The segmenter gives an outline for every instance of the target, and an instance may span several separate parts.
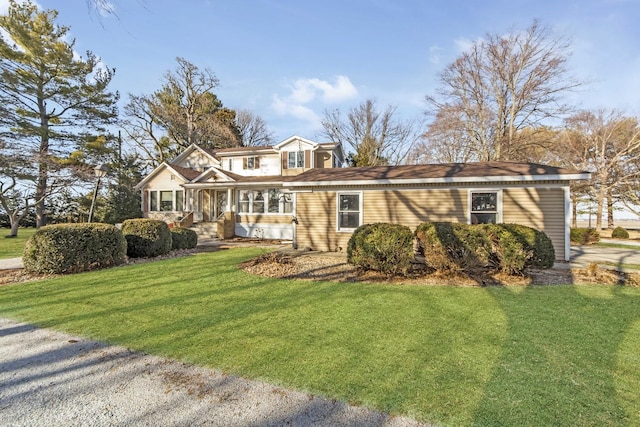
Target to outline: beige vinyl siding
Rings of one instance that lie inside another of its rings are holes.
[[[502,223],[517,223],[537,229],[546,233],[553,243],[557,260],[565,260],[565,229],[564,192],[562,188],[530,188],[508,188],[503,190],[502,203]]]
[[[398,190],[370,191],[364,193],[364,223],[386,222],[400,224],[408,226],[413,230],[421,223],[438,221],[459,222],[467,222],[466,216],[467,206],[467,190],[453,189],[440,190],[426,189],[413,189],[411,190]]]
[[[321,191],[311,193],[298,193],[296,196],[296,215],[298,222],[296,226],[296,239],[298,248],[302,249],[306,247],[322,251],[346,251],[347,243],[352,233],[336,232],[336,191]]]
[[[413,229],[422,222],[443,221],[469,223],[468,196],[474,186],[464,188],[386,190],[370,189],[362,190],[363,204],[363,223],[385,222],[403,224]],[[558,260],[564,259],[564,193],[562,188],[536,188],[508,187],[502,189],[502,222],[507,223],[516,223],[532,227],[545,232],[552,239]],[[328,251],[345,251],[351,232],[338,232],[336,225],[336,199],[337,187],[327,191],[302,192],[297,194],[296,211],[298,222],[296,229],[296,240],[299,248],[309,247],[315,250]],[[353,188],[348,191],[359,191]]]
[[[411,190],[363,191],[363,223],[385,222],[396,223],[409,226],[413,231],[421,222],[436,221],[466,222],[467,191],[458,189],[436,190]],[[337,232],[336,219],[336,190],[310,193],[297,193],[296,213],[298,221],[296,229],[296,238],[299,248],[309,247],[315,250],[328,251],[345,251],[351,232]]]
[[[331,154],[327,152],[316,152],[315,155],[315,167],[318,168],[332,168]]]

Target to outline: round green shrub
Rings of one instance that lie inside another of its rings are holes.
[[[347,246],[347,256],[348,262],[363,270],[371,270],[381,272],[388,275],[402,275],[408,272],[414,255],[413,248],[413,235],[409,227],[397,224],[379,223],[361,225],[355,230],[350,239]]]
[[[26,272],[41,274],[54,274],[73,273],[109,267],[121,264],[126,260],[127,243],[122,233],[115,226],[107,224],[90,223],[86,224],[61,224],[45,226],[37,230],[26,242],[23,254],[23,262]]]
[[[545,233],[526,226],[514,224],[470,224],[438,222],[434,223],[424,223],[418,226],[415,233],[419,253],[424,255],[426,266],[432,269],[449,273],[462,272],[470,273],[478,269],[492,268],[510,274],[521,274],[526,267],[551,268],[555,260],[555,252],[552,242]]]
[[[170,252],[172,247],[172,238],[170,230],[168,226],[164,221],[149,219],[129,219],[122,222],[122,232],[127,242],[127,255],[133,258],[150,257],[154,257],[166,254]]]
[[[492,244],[485,231],[481,225],[474,225],[445,222],[434,222],[432,223],[424,223],[418,226],[415,232],[417,243],[418,252],[424,256],[426,266],[434,270],[451,273],[486,268],[490,262],[491,248]]]
[[[612,238],[619,239],[627,239],[629,238],[629,234],[627,230],[622,227],[618,226],[612,232]]]
[[[503,237],[508,236],[516,240],[521,245],[524,252],[529,254],[525,264],[526,267],[532,267],[548,269],[553,267],[555,260],[555,250],[552,241],[545,233],[534,228],[518,224],[498,224],[496,226],[504,230]],[[491,229],[490,225],[487,226]]]
[[[593,228],[571,228],[570,233],[570,239],[571,243],[581,245],[587,245],[591,244],[596,243],[600,240],[600,236],[597,230]]]
[[[192,249],[196,247],[198,239],[197,233],[193,230],[187,228],[179,227],[175,227],[170,230],[171,231],[172,245],[172,249],[176,250],[183,249]]]

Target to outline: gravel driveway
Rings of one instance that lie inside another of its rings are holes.
[[[257,381],[252,381],[162,358],[134,352],[121,347],[115,347],[14,321],[0,318],[0,426],[141,426],[172,425],[189,426],[200,425],[223,426],[413,426],[425,425],[410,419],[391,416],[300,392],[287,390]]]

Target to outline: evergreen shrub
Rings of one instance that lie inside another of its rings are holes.
[[[347,261],[360,269],[380,272],[390,276],[406,274],[409,270],[414,256],[413,245],[413,234],[409,228],[400,224],[376,223],[362,225],[355,230],[350,239],[347,246]]]
[[[73,273],[109,267],[121,264],[126,260],[127,243],[122,233],[114,225],[95,223],[83,224],[59,224],[46,226],[39,229],[27,240],[23,254],[23,262],[26,272],[41,274],[56,274]]]
[[[597,230],[593,228],[571,228],[570,233],[570,239],[571,243],[581,245],[587,245],[591,244],[596,243],[600,240],[600,236]]]
[[[618,226],[612,232],[612,238],[619,239],[627,239],[629,238],[629,234],[627,230],[622,227]]]
[[[193,230],[187,228],[179,227],[175,227],[170,230],[171,234],[172,242],[172,249],[176,250],[183,249],[192,249],[197,246],[198,238],[197,233]]]
[[[164,221],[151,219],[131,219],[125,220],[122,224],[122,232],[127,242],[127,255],[133,258],[150,257],[154,257],[166,254],[170,252],[172,248],[172,236],[169,227]]]

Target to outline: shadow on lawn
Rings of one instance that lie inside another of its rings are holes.
[[[633,338],[638,344],[640,337],[627,337],[633,324],[640,319],[640,298],[626,294],[623,286],[583,288],[563,286],[553,295],[538,286],[515,289],[495,288],[487,289],[505,313],[509,324],[501,356],[491,379],[487,384],[484,399],[480,402],[474,417],[474,425],[532,425],[531,417],[534,413],[535,425],[636,425],[640,422],[638,402],[621,399],[614,377],[619,369],[618,363],[623,339]],[[531,367],[545,365],[546,369]]]

